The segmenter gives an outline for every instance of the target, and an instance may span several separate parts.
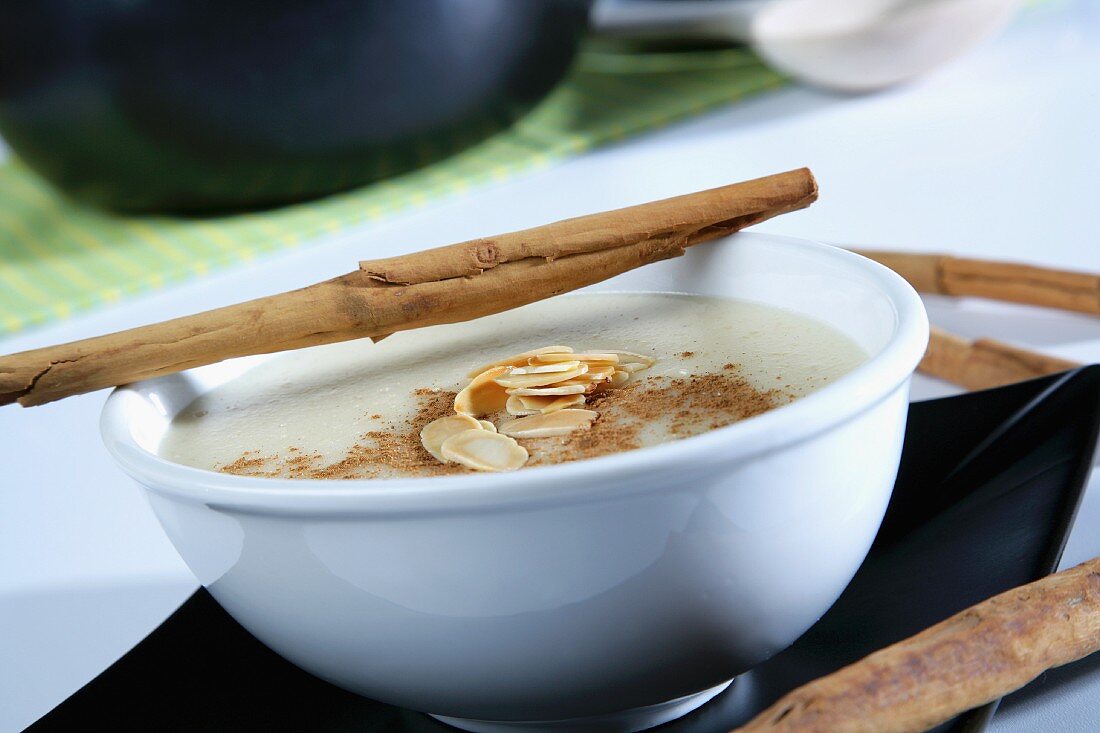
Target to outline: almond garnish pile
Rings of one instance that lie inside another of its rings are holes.
[[[456,414],[436,419],[424,427],[420,434],[421,443],[431,455],[442,462],[456,462],[476,470],[489,471],[515,470],[526,463],[529,453],[514,439],[552,437],[590,428],[599,413],[585,408],[587,397],[602,390],[620,388],[628,384],[633,373],[652,367],[656,360],[651,357],[626,351],[615,350],[596,353],[577,353],[569,346],[548,346],[505,358],[483,366],[469,373],[470,383],[457,394],[454,405]],[[495,425],[482,417],[505,412],[514,417]]]

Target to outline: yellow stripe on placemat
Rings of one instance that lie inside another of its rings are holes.
[[[541,104],[509,128],[469,148],[460,140],[442,139],[424,144],[418,152],[424,161],[449,150],[458,151],[423,168],[320,200],[266,211],[203,219],[116,216],[64,199],[16,160],[0,165],[0,333],[10,333],[137,293],[154,289],[298,245],[320,235],[329,234],[492,181],[505,181],[525,171],[541,168],[604,143],[632,135],[775,86],[784,80],[745,49],[724,49],[670,53],[629,52],[592,45],[580,55],[573,72]],[[387,174],[383,160],[377,174]],[[264,180],[249,183],[262,189]]]

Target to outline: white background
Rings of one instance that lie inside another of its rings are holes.
[[[782,90],[495,187],[486,187],[238,269],[1,341],[2,353],[85,337],[297,287],[353,269],[358,260],[390,248],[412,250],[700,189],[804,165],[812,167],[821,183],[822,197],[811,209],[765,223],[760,230],[850,245],[973,254],[1100,271],[1100,146],[1100,3],[1052,1],[1021,15],[1005,33],[954,64],[910,86],[868,97],[841,97],[798,88]],[[97,422],[103,392],[32,409],[0,408],[0,731],[20,730],[85,683],[143,637],[193,591],[195,582],[163,535],[137,489],[115,468],[98,441]],[[971,336],[993,336],[1082,361],[1100,361],[1100,320],[979,302],[929,301],[933,322]],[[1096,731],[1100,717],[1100,665],[1089,661],[998,714],[992,731]],[[1094,479],[1066,555],[1066,565],[1100,554],[1100,482]],[[946,386],[918,379],[914,397],[948,393]]]

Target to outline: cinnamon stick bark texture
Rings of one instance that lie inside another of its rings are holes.
[[[366,337],[377,340],[396,331],[467,320],[495,313],[596,283],[643,265],[682,254],[684,248],[812,203],[817,197],[817,185],[809,170],[802,169],[666,200],[570,220],[507,235],[366,263],[358,270],[306,288],[109,335],[0,357],[0,404],[36,405],[77,394],[166,374],[245,355],[267,353]]]
[[[1046,670],[1069,663],[1100,650],[1100,557],[1078,566],[988,599],[914,636],[872,654],[858,662],[794,690],[734,733],[920,733],[961,713],[1019,689]]]
[[[889,267],[906,279],[920,292],[957,296],[973,296],[1049,307],[1100,315],[1100,274],[1072,272],[1023,264],[954,257],[949,255],[860,250],[859,253]]]
[[[817,188],[808,168],[783,174],[607,212],[569,219],[531,229],[456,244],[425,251],[418,257],[394,257],[360,262],[360,269],[379,282],[402,285],[409,285],[451,278],[477,275],[502,264],[532,258],[551,261],[562,257],[631,245],[647,240],[671,239],[686,247],[725,235],[783,213],[808,206],[817,196]]]
[[[1016,347],[991,339],[970,340],[931,326],[928,348],[917,369],[921,372],[959,385],[971,390],[987,389],[1079,367],[1078,363]]]

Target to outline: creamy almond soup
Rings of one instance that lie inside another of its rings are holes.
[[[477,320],[398,333],[375,345],[364,339],[285,353],[198,397],[174,419],[159,447],[159,455],[178,463],[232,473],[273,477],[346,479],[436,475],[516,468],[581,459],[645,447],[697,434],[767,411],[818,389],[864,362],[866,355],[854,342],[828,325],[790,311],[733,299],[667,293],[599,293],[562,296]]]

